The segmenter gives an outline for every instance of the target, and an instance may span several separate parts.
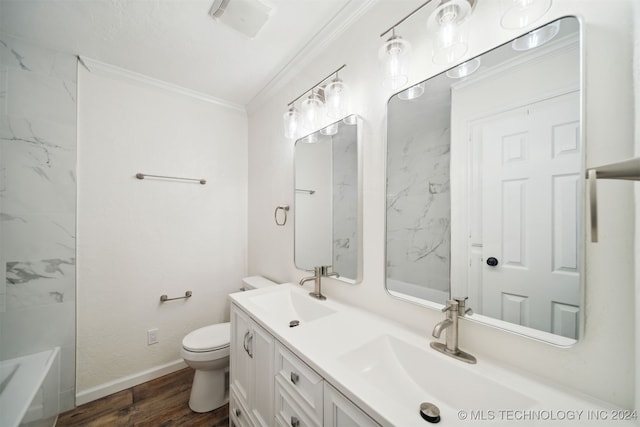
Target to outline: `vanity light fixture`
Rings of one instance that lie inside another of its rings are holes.
[[[435,63],[451,63],[461,58],[467,51],[468,47],[464,24],[468,19],[477,0],[440,0],[438,5],[429,17],[427,26],[434,41],[433,59]],[[434,0],[428,0],[422,4],[381,34],[380,38],[391,32],[391,36],[379,50],[379,58],[383,62],[385,70],[385,82],[392,90],[401,89],[408,81],[408,62],[411,46],[409,42],[396,35],[395,31],[398,26]],[[409,88],[403,96],[407,96],[407,99],[414,99],[421,95],[419,85]]]
[[[516,29],[523,28],[538,20],[540,18],[549,10],[552,4],[552,0],[506,0],[507,7],[501,19],[501,24],[504,29]]]
[[[348,108],[348,88],[338,76],[338,72],[345,68],[346,64],[343,65],[318,82],[308,90],[302,93],[288,104],[288,110],[284,113],[283,118],[284,134],[285,138],[294,140],[299,137],[302,129],[309,131],[315,131],[323,124],[325,112],[331,116],[338,115],[336,116],[345,115]],[[301,102],[300,109],[300,113],[295,109],[295,103],[302,98],[305,94],[309,94],[307,98]],[[334,79],[327,85],[322,84],[334,75]],[[315,137],[317,141],[317,135]]]
[[[477,71],[481,64],[481,61],[479,57],[477,57],[463,63],[447,71],[446,74],[449,78],[457,79],[466,77]]]
[[[519,51],[523,51],[539,47],[553,39],[558,33],[560,29],[560,21],[558,20],[536,30],[530,32],[512,41],[511,45],[514,50]]]

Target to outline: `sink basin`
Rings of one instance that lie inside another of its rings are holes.
[[[272,316],[284,321],[289,322],[297,319],[300,323],[305,322],[309,322],[326,316],[335,313],[333,309],[326,307],[322,301],[315,300],[306,293],[298,293],[287,289],[283,291],[275,292],[253,296],[249,299],[251,303],[255,305],[262,310],[267,312]]]
[[[338,360],[368,384],[390,394],[396,395],[398,399],[414,406],[425,400],[439,405],[444,404],[455,409],[470,409],[474,408],[497,409],[501,408],[520,409],[530,408],[539,403],[533,399],[478,373],[476,365],[469,367],[460,362],[438,353],[428,347],[421,348],[389,335],[382,335],[341,356]]]

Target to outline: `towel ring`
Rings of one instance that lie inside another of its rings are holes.
[[[286,224],[287,220],[287,213],[290,209],[289,205],[280,205],[275,208],[274,214],[274,218],[276,225],[280,226],[284,226]],[[278,211],[280,210],[283,212],[284,216],[282,222],[279,221],[278,216]]]

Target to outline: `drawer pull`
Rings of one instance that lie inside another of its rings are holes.
[[[297,384],[299,381],[299,375],[297,373],[293,372],[291,372],[290,377],[290,379],[293,384]]]
[[[300,420],[295,416],[291,416],[291,427],[299,427],[300,425]]]
[[[240,417],[241,415],[241,410],[236,408],[234,412],[235,412],[236,417]]]

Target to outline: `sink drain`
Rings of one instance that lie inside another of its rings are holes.
[[[424,402],[420,404],[420,414],[423,419],[431,423],[437,423],[441,421],[439,408],[435,405],[429,402]]]
[[[289,327],[292,328],[298,326],[300,322],[298,321],[300,320],[291,320],[289,323]]]

